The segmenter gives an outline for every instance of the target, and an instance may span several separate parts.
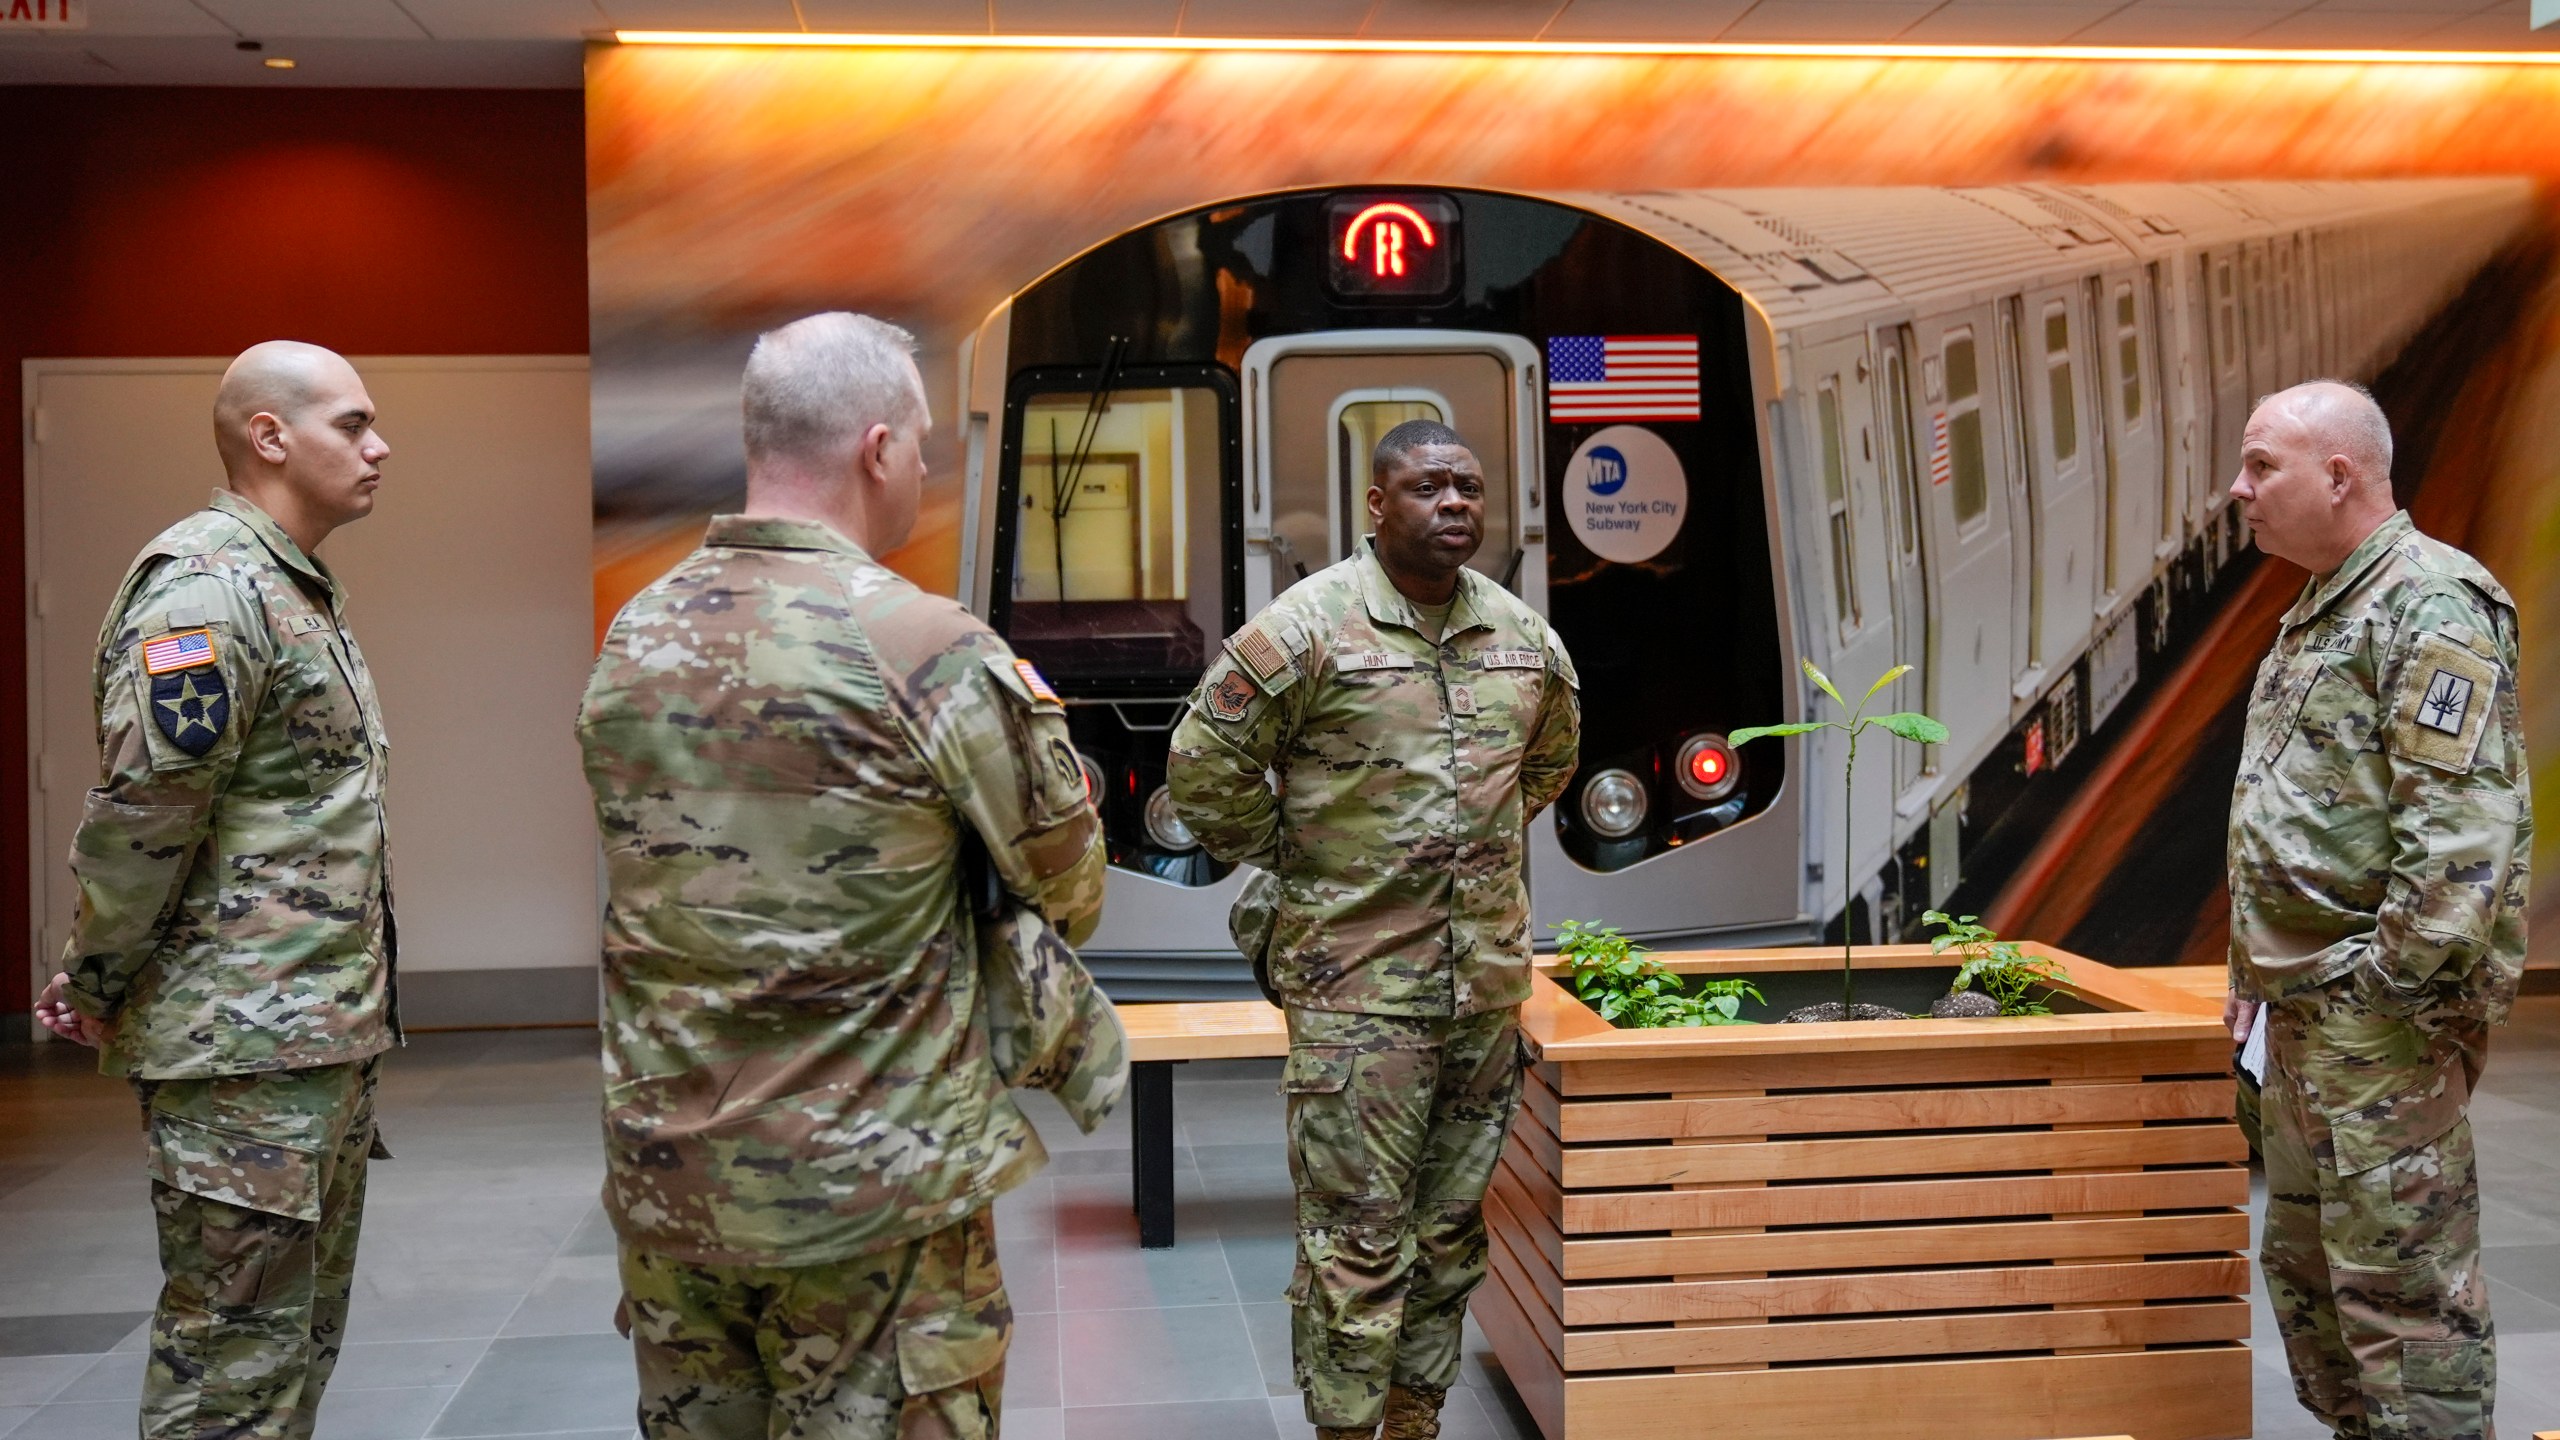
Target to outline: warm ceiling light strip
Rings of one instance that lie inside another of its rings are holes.
[[[2058,46],[1919,44],[1509,41],[1237,38],[1161,36],[976,35],[619,30],[613,38],[630,45],[839,47],[852,48],[1218,52],[1319,52],[1396,55],[1435,54],[1535,56],[1752,57],[1831,59],[2055,60],[2474,66],[2560,65],[2560,51],[2461,51],[2063,45]]]

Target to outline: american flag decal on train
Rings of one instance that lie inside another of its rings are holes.
[[[144,643],[143,658],[146,673],[155,676],[214,663],[215,654],[209,630],[199,629],[169,635]]]
[[[1548,339],[1548,418],[1551,423],[1647,420],[1697,420],[1700,416],[1699,352],[1696,336],[1555,336]]]
[[[1940,485],[1948,483],[1951,477],[1947,413],[1938,410],[1933,417],[1933,435],[1930,466],[1932,483]]]

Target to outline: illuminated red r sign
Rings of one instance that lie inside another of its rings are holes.
[[[1400,277],[1407,273],[1406,248],[1409,231],[1424,249],[1435,248],[1439,240],[1428,220],[1410,206],[1395,202],[1382,202],[1363,209],[1344,230],[1343,259],[1357,265],[1360,259],[1359,250],[1364,232],[1370,239],[1369,269],[1379,278]]]

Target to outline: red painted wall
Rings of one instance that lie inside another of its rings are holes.
[[[0,487],[0,696],[0,921],[0,1017],[27,1010],[27,820],[21,359],[228,355],[264,338],[299,338],[352,354],[584,354],[588,347],[583,100],[577,91],[264,91],[226,88],[0,87]]]

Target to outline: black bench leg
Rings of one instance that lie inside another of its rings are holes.
[[[1175,1244],[1173,1067],[1174,1061],[1142,1061],[1131,1064],[1131,1092],[1133,1144],[1133,1205],[1138,1221],[1142,1249],[1171,1249]]]

